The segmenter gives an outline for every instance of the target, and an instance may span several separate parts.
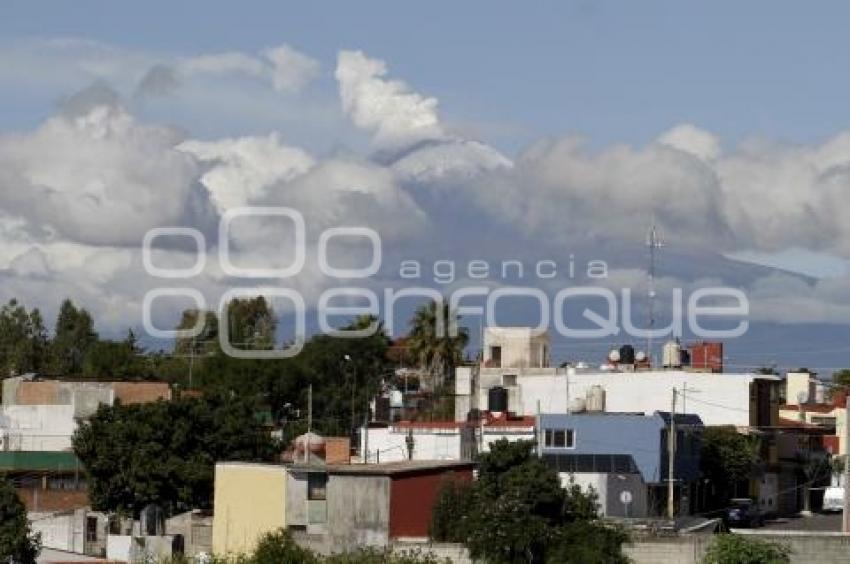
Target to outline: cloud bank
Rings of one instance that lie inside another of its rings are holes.
[[[711,256],[718,272],[690,277],[669,274],[669,281],[688,287],[709,282],[742,284],[752,297],[754,318],[765,321],[846,323],[848,277],[813,280],[765,270],[739,279],[726,275],[735,266],[720,255],[748,252],[770,253],[794,247],[845,259],[850,258],[850,227],[846,194],[850,193],[850,133],[842,133],[817,146],[798,146],[756,138],[725,148],[717,136],[692,124],[678,125],[642,146],[616,145],[591,150],[578,135],[542,139],[511,157],[482,140],[462,137],[440,116],[438,100],[391,76],[386,62],[357,51],[340,51],[336,62],[337,108],[367,138],[367,146],[318,153],[297,145],[285,131],[235,132],[233,136],[204,138],[138,117],[105,82],[135,85],[129,95],[160,99],[181,91],[189,81],[212,78],[260,81],[291,104],[290,94],[305,88],[322,73],[320,63],[286,45],[253,53],[232,52],[156,57],[87,42],[65,40],[60,54],[54,46],[16,52],[21,57],[66,65],[97,84],[67,98],[57,112],[29,131],[0,133],[0,294],[38,304],[76,297],[118,329],[138,324],[141,298],[147,288],[161,283],[142,274],[139,244],[149,228],[174,225],[194,226],[213,237],[217,219],[229,209],[246,205],[295,207],[304,214],[312,236],[327,227],[366,225],[380,232],[387,256],[433,259],[443,250],[495,260],[519,258],[515,253],[558,257],[575,248],[615,261],[624,245],[640,249],[649,223],[656,221],[668,245],[697,266]],[[243,264],[286,263],[289,234],[272,221],[235,229],[232,242]],[[231,283],[213,259],[217,242],[212,238],[208,268],[194,284],[214,299]],[[291,282],[313,298],[328,283],[309,262],[303,275]],[[646,273],[634,264],[622,264],[616,281],[639,288]],[[156,256],[167,265],[188,261],[186,248],[165,245]],[[0,82],[23,78],[20,62]],[[361,258],[364,249],[352,247],[349,258]],[[0,60],[23,60],[0,51]],[[394,275],[384,271],[381,282]]]

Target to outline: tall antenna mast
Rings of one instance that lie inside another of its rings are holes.
[[[649,306],[648,319],[649,330],[647,338],[647,356],[651,366],[653,363],[653,338],[652,333],[655,325],[654,302],[656,296],[655,283],[655,268],[656,250],[664,246],[658,234],[654,217],[647,236],[646,244],[649,248],[650,254],[650,261],[648,273],[648,302]]]

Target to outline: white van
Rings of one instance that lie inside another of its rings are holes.
[[[823,500],[823,512],[843,512],[844,487],[830,486],[825,489]]]

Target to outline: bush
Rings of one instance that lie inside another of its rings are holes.
[[[327,557],[323,562],[326,564],[450,564],[450,561],[439,559],[430,554],[423,554],[417,551],[394,553],[384,550],[369,548],[364,548],[354,552],[338,554]]]
[[[622,553],[622,545],[630,541],[627,532],[619,527],[591,521],[576,520],[561,527],[555,534],[547,553],[547,562],[554,564],[595,564],[603,562],[607,564],[627,564],[631,561]]]
[[[703,564],[790,564],[790,548],[783,544],[735,534],[722,534],[715,537],[703,560]]]
[[[286,530],[280,529],[262,537],[253,553],[245,555],[215,556],[209,564],[451,564],[448,560],[439,559],[430,554],[424,554],[418,551],[413,551],[394,553],[387,550],[371,548],[362,548],[355,551],[324,557],[299,546]],[[180,556],[165,560],[160,564],[191,564],[192,560]]]
[[[319,564],[320,560],[314,553],[297,545],[290,535],[282,530],[264,535],[261,539],[249,562],[253,564]]]

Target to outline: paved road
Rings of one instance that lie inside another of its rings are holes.
[[[809,517],[787,517],[765,522],[765,529],[774,530],[824,531],[841,532],[842,514],[838,513],[822,514],[816,513]]]

